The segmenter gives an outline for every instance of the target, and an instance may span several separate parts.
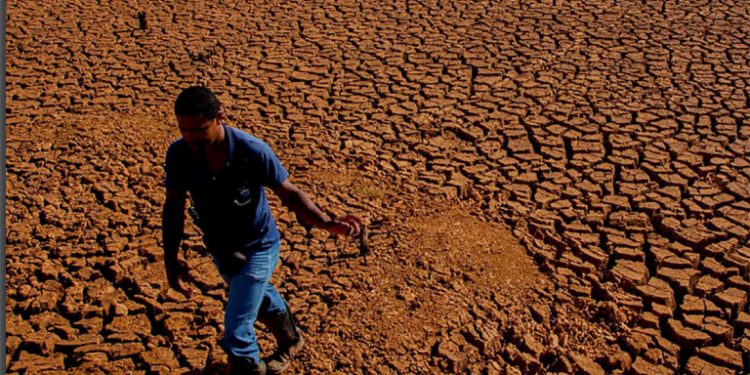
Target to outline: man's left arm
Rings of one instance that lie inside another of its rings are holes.
[[[288,173],[267,143],[261,142],[258,148],[258,161],[257,170],[263,171],[261,178],[263,184],[273,190],[285,206],[292,210],[303,223],[313,227],[321,228],[335,235],[358,235],[363,224],[363,219],[353,215],[347,215],[340,218],[330,218],[319,209],[312,201],[307,194],[291,183],[288,178]]]
[[[271,188],[280,199],[283,205],[287,207],[295,213],[299,219],[307,225],[323,229],[335,235],[346,235],[353,236],[358,235],[363,225],[363,220],[355,215],[349,215],[339,218],[330,218],[315,205],[307,194],[298,188],[287,179],[281,183]]]

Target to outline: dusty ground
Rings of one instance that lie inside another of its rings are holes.
[[[164,151],[178,135],[170,110],[175,96],[189,84],[204,83],[220,93],[232,124],[269,142],[293,176],[325,210],[362,213],[371,223],[372,256],[358,259],[356,243],[305,230],[273,199],[272,204],[284,238],[275,281],[299,316],[308,344],[292,373],[677,373],[741,373],[750,371],[750,245],[750,5],[741,1],[552,1],[474,2],[266,2],[94,3],[10,2],[7,8],[7,360],[10,373],[218,373],[227,361],[218,346],[225,291],[192,226],[184,247],[199,289],[190,299],[167,289],[159,244]],[[273,345],[264,333],[260,344],[268,353]]]

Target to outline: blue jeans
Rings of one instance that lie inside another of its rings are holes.
[[[229,294],[224,317],[224,337],[222,345],[228,355],[236,357],[244,357],[256,363],[260,362],[259,349],[255,335],[254,324],[256,320],[273,321],[274,317],[283,316],[288,311],[283,299],[269,281],[279,259],[279,241],[269,249],[246,254],[247,261],[239,272],[229,277],[222,275],[229,284]]]

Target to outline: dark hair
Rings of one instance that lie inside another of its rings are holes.
[[[178,96],[175,102],[175,114],[181,116],[191,116],[200,115],[207,120],[211,120],[217,117],[221,105],[216,95],[207,88],[200,86],[192,86],[182,91]]]

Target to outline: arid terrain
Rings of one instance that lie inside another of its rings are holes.
[[[307,344],[289,374],[535,374],[731,374],[750,373],[750,2],[716,1],[333,1],[260,1],[10,1],[7,5],[7,307],[7,369],[9,373],[221,374],[227,367],[220,345],[226,290],[192,223],[182,248],[195,282],[189,297],[167,288],[160,244],[165,150],[179,136],[172,110],[176,94],[192,84],[204,84],[219,93],[230,124],[269,142],[296,183],[331,214],[356,213],[368,218],[371,254],[361,258],[356,239],[334,238],[315,228],[308,233],[274,196],[270,201],[282,235],[281,262],[272,279],[298,316]],[[269,335],[261,330],[259,343],[267,355],[274,347]]]

